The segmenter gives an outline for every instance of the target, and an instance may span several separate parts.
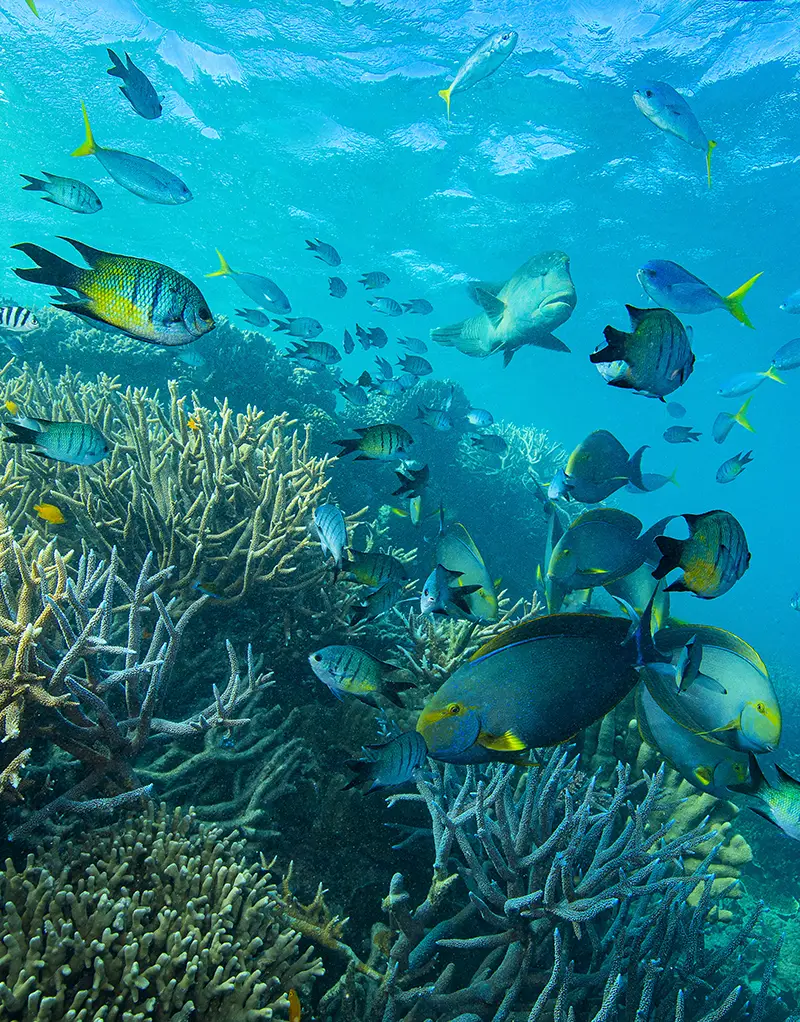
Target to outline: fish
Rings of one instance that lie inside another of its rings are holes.
[[[427,352],[428,348],[424,341],[418,338],[410,337],[398,338],[398,343],[402,345],[415,354],[424,354]]]
[[[381,357],[376,357],[375,362],[383,379],[391,379],[394,375],[393,368],[387,360]]]
[[[92,214],[102,210],[102,202],[92,188],[77,179],[62,177],[42,171],[43,176],[46,180],[22,174],[21,177],[28,183],[23,186],[23,190],[44,193],[42,201],[57,205],[79,214]]]
[[[790,608],[796,611],[800,611],[800,592],[795,592],[793,596],[790,601]]]
[[[353,607],[350,613],[350,626],[360,623],[375,620],[387,613],[402,600],[405,590],[403,584],[394,580],[390,580],[368,594],[360,603]]]
[[[784,311],[790,314],[796,314],[800,313],[800,288],[789,295],[779,306],[780,310]]]
[[[286,356],[308,367],[329,366],[340,362],[342,357],[338,350],[332,345],[326,342],[316,341],[311,341],[304,344],[296,342],[293,348],[287,350]]]
[[[629,389],[662,400],[684,384],[692,373],[695,359],[686,330],[674,314],[665,309],[640,309],[626,305],[633,332],[628,334],[609,325],[603,330],[607,346],[589,355],[592,363],[609,363],[619,360],[626,364],[626,372],[608,381],[611,386]]]
[[[418,410],[415,419],[421,420],[432,429],[438,432],[443,432],[450,431],[453,427],[453,421],[448,411],[434,407],[418,406]]]
[[[5,409],[13,416],[18,415],[19,411],[19,407],[17,403],[9,398],[4,404]]]
[[[269,327],[271,321],[269,316],[260,310],[256,309],[248,309],[240,310],[236,309],[235,314],[239,316],[252,325],[257,327],[264,328]]]
[[[591,504],[599,503],[631,481],[638,489],[644,490],[641,467],[642,456],[648,445],[641,446],[631,457],[617,439],[607,430],[597,430],[592,433],[573,450],[564,469],[559,470],[551,484],[549,494],[551,500],[561,497]]]
[[[752,463],[752,451],[746,452],[742,451],[726,461],[718,468],[716,475],[716,481],[721,484],[725,484],[729,483],[739,476],[748,464]]]
[[[345,764],[355,775],[344,788],[346,789],[359,787],[365,794],[378,790],[397,787],[413,780],[415,772],[424,766],[427,756],[427,747],[424,740],[416,731],[401,733],[386,743],[362,746],[366,759],[348,759]]]
[[[218,270],[205,274],[209,278],[223,276],[232,277],[243,293],[255,303],[268,311],[281,315],[285,315],[291,312],[291,305],[285,293],[270,279],[253,273],[237,271],[232,269],[221,252],[217,248],[216,252],[221,266]]]
[[[339,386],[339,392],[347,402],[357,407],[365,407],[369,402],[369,398],[361,383],[350,383],[343,379]]]
[[[317,320],[310,317],[297,317],[282,321],[275,318],[274,323],[275,330],[279,332],[285,332],[292,336],[299,337],[305,339],[314,339],[322,332],[323,327]]]
[[[420,381],[420,377],[410,372],[405,372],[396,378],[402,389],[404,391],[410,390],[417,386]]]
[[[438,93],[446,104],[448,121],[450,120],[451,98],[455,92],[469,89],[492,74],[506,61],[513,51],[518,41],[518,33],[512,30],[502,30],[491,34],[479,43],[459,68],[449,86]]]
[[[659,581],[679,566],[683,570],[682,576],[666,587],[669,592],[690,592],[702,599],[714,599],[728,592],[747,570],[751,559],[744,530],[736,518],[729,511],[713,510],[699,515],[687,514],[682,515],[689,529],[689,538],[681,540],[663,535],[655,537],[655,543],[662,556],[652,576]]]
[[[215,322],[203,295],[190,280],[168,266],[149,260],[106,252],[65,237],[91,267],[87,270],[76,266],[36,245],[27,243],[12,246],[38,264],[35,268],[14,269],[22,280],[75,290],[79,297],[72,302],[55,303],[54,307],[114,328],[136,339],[162,346],[185,345],[214,329]]]
[[[795,338],[782,345],[775,354],[772,359],[771,368],[776,370],[785,371],[789,371],[800,367],[800,338]]]
[[[480,552],[466,527],[461,522],[454,522],[445,527],[443,512],[440,507],[440,526],[434,558],[434,565],[440,565],[451,573],[463,595],[465,588],[480,587],[466,594],[465,601],[469,619],[482,622],[493,622],[498,619],[499,609],[496,587]]]
[[[430,472],[429,466],[418,461],[406,460],[395,473],[400,483],[400,487],[391,495],[412,498],[420,495],[429,482]]]
[[[634,688],[638,680],[636,644],[626,641],[631,627],[627,618],[577,613],[545,615],[507,629],[488,641],[446,680],[421,711],[416,728],[426,742],[431,758],[453,763],[471,763],[515,759],[530,749],[563,743],[606,714]]]
[[[641,473],[641,485],[636,484],[630,480],[625,487],[626,492],[634,494],[638,494],[654,492],[662,488],[669,483],[677,486],[676,475],[678,470],[674,470],[672,474],[668,476],[660,473]]]
[[[315,508],[313,515],[313,523],[317,538],[320,544],[324,558],[332,558],[334,565],[333,581],[336,582],[343,565],[344,551],[347,545],[347,527],[344,515],[338,507],[331,503],[325,503]]]
[[[666,409],[669,415],[674,418],[683,418],[686,414],[686,410],[684,406],[677,402],[672,401],[666,404]]]
[[[113,66],[107,72],[110,76],[120,78],[124,84],[120,88],[120,92],[129,102],[134,111],[142,117],[149,120],[157,119],[162,113],[162,106],[155,89],[149,79],[134,63],[126,52],[127,67],[112,49],[106,49]]]
[[[293,988],[289,990],[287,997],[289,1005],[289,1022],[300,1022],[302,1014],[301,1003],[296,990]]]
[[[378,327],[374,327],[366,330],[356,323],[356,335],[363,349],[367,351],[370,347],[383,348],[388,342],[388,336],[382,328]]]
[[[388,397],[396,397],[402,394],[404,389],[403,385],[399,379],[391,378],[383,378],[373,381],[371,378],[364,384],[372,390]],[[369,373],[361,375],[369,376]]]
[[[489,453],[500,455],[504,454],[508,449],[508,444],[504,437],[497,434],[486,434],[482,435],[474,435],[469,438],[473,447],[481,449]]]
[[[182,350],[176,354],[175,359],[187,365],[192,368],[200,368],[206,364],[206,359],[200,353],[192,349],[187,350]]]
[[[405,565],[397,558],[377,550],[363,551],[352,549],[349,553],[348,557],[341,562],[342,577],[346,580],[377,589],[387,582],[402,582],[407,581],[408,577]]]
[[[438,563],[424,583],[420,600],[420,613],[424,615],[438,615],[452,617],[471,617],[471,612],[466,598],[481,589],[481,584],[464,585],[460,583],[464,572],[450,570]]]
[[[99,146],[93,136],[86,107],[82,104],[86,137],[84,142],[72,153],[72,157],[95,156],[106,171],[119,185],[141,198],[152,203],[168,205],[181,205],[192,200],[192,193],[181,179],[155,162],[123,151]]]
[[[386,286],[390,283],[390,279],[388,275],[381,271],[371,271],[362,275],[358,282],[362,284],[367,290],[375,290],[380,289]]]
[[[355,348],[355,344],[352,336],[346,328],[344,331],[343,344],[343,349],[346,354],[351,354]]]
[[[467,356],[484,358],[502,350],[504,366],[508,365],[516,352],[527,344],[552,350],[569,352],[569,348],[551,332],[569,320],[576,304],[576,294],[569,270],[569,259],[564,253],[555,251],[536,255],[519,267],[508,281],[501,283],[475,282],[468,293],[483,310],[474,317],[449,326],[436,328],[431,331],[431,339],[447,347],[455,347]]]
[[[394,299],[387,297],[379,297],[377,298],[368,300],[368,304],[377,311],[385,315],[392,317],[396,317],[403,314],[402,306]]]
[[[337,456],[344,456],[351,453],[356,453],[356,460],[392,460],[401,455],[405,454],[414,442],[410,434],[401,426],[391,423],[353,429],[359,435],[355,438],[332,441],[342,449]]]
[[[466,419],[470,425],[481,428],[486,428],[494,423],[494,418],[491,412],[483,409],[470,408],[466,414]]]
[[[22,334],[31,332],[40,328],[40,324],[33,313],[27,308],[15,306],[0,307],[0,331],[16,334]]]
[[[723,383],[717,390],[717,395],[724,398],[739,397],[752,392],[760,386],[767,379],[783,384],[783,380],[776,371],[773,365],[768,370],[761,372],[754,371],[736,374]]]
[[[645,263],[637,272],[637,279],[648,296],[658,305],[676,314],[701,314],[721,309],[727,311],[746,327],[754,328],[742,305],[743,298],[763,273],[756,274],[728,296],[723,296],[678,264],[668,260],[652,260]]]
[[[108,456],[111,450],[107,440],[97,428],[90,424],[77,421],[57,422],[39,418],[31,420],[36,424],[35,428],[7,420],[3,424],[13,435],[3,437],[3,442],[11,444],[33,444],[30,453],[38,457],[73,465],[84,466],[94,465]]]
[[[409,373],[415,377],[421,377],[429,375],[433,372],[433,368],[430,362],[422,356],[410,354],[398,360],[397,365],[405,372]]]
[[[348,288],[345,282],[339,277],[333,277],[328,278],[330,296],[336,298],[342,298],[346,296]]]
[[[716,443],[721,444],[727,437],[735,424],[739,424],[749,432],[755,432],[747,417],[748,409],[753,397],[749,397],[742,405],[736,413],[720,412],[715,419],[712,428],[712,437]]]
[[[708,139],[688,103],[673,87],[666,83],[655,81],[646,81],[634,91],[633,98],[637,109],[661,130],[673,135],[705,154],[708,186],[711,189],[711,154],[717,145],[716,141]]]
[[[679,426],[675,425],[666,429],[663,434],[663,439],[667,442],[673,444],[679,444],[688,443],[699,440],[702,434],[694,431],[692,427],[688,426]]]
[[[391,509],[392,513],[401,517],[408,517],[412,525],[418,526],[422,520],[423,503],[421,494],[408,497],[408,511],[396,508]]]
[[[205,583],[198,579],[191,584],[191,589],[211,599],[220,600],[224,598],[223,594],[210,584]]]
[[[382,696],[399,707],[404,706],[398,693],[416,687],[413,682],[396,679],[391,676],[400,669],[397,665],[382,661],[366,651],[351,645],[329,645],[311,654],[308,659],[312,670],[322,683],[339,699],[344,694],[349,694],[376,708],[380,706],[377,696]]]
[[[49,503],[41,503],[33,506],[33,510],[37,512],[38,517],[51,524],[63,524],[66,520],[61,510],[56,505]]]
[[[316,238],[314,241],[306,240],[307,251],[313,251],[316,258],[322,261],[332,267],[338,267],[341,263],[341,257],[335,248],[331,245]]]
[[[403,308],[406,313],[421,315],[430,315],[433,311],[433,307],[431,303],[425,299],[413,299],[408,302],[403,303]]]
[[[728,787],[731,791],[752,796],[758,800],[759,806],[749,804],[749,808],[756,814],[774,825],[788,837],[796,841],[800,841],[800,783],[786,771],[776,763],[774,764],[777,775],[777,781],[771,782],[766,778],[755,755],[749,753],[750,782],[729,783]]]
[[[779,744],[782,728],[781,709],[766,666],[756,651],[738,636],[726,630],[704,625],[670,625],[657,632],[657,655],[667,662],[654,663],[649,655],[638,671],[657,705],[677,723],[696,734],[740,752],[770,752]],[[685,656],[685,646],[693,639],[702,651],[692,684],[680,686],[682,681],[675,668]]]

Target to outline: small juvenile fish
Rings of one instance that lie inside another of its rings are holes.
[[[315,257],[332,267],[338,267],[341,263],[341,258],[338,252],[333,246],[318,239],[313,240],[306,240],[307,250],[315,253]]]
[[[256,309],[248,309],[240,310],[236,309],[236,314],[252,325],[261,328],[269,327],[271,321],[269,316],[260,310]]]
[[[637,279],[646,293],[656,304],[677,314],[701,314],[721,309],[727,311],[747,327],[754,328],[743,307],[742,300],[762,274],[758,273],[729,295],[724,297],[703,281],[678,264],[668,260],[650,260],[637,271]]]
[[[327,503],[316,507],[313,514],[313,522],[320,545],[322,549],[323,557],[331,557],[334,562],[334,583],[342,567],[344,550],[347,544],[347,528],[345,518],[341,510],[335,504]]]
[[[747,452],[742,452],[729,459],[720,466],[716,474],[716,481],[721,484],[725,484],[734,480],[752,460],[752,451]]]
[[[427,344],[419,338],[409,337],[399,338],[398,343],[409,349],[412,352],[416,354],[425,354],[428,349]]]
[[[420,603],[420,613],[424,615],[436,615],[452,617],[471,617],[471,610],[466,597],[480,590],[481,584],[460,585],[459,581],[464,572],[447,569],[442,564],[437,564],[424,583]]]
[[[756,390],[767,378],[779,383],[785,383],[772,365],[768,370],[761,372],[754,371],[736,374],[719,387],[717,395],[724,398],[739,397]]]
[[[39,328],[40,324],[32,312],[26,308],[22,307],[11,306],[0,308],[0,330],[16,334],[22,334],[31,332]]]
[[[302,1014],[302,1009],[300,999],[295,989],[293,988],[288,991],[289,1013],[289,1022],[300,1022]]]
[[[424,299],[414,299],[403,304],[404,311],[410,314],[425,315],[430,315],[433,311],[433,307],[431,303]]]
[[[33,506],[33,510],[37,512],[38,517],[51,524],[63,524],[66,520],[60,509],[55,505],[48,503],[42,503]]]
[[[674,401],[667,403],[666,408],[669,415],[674,418],[683,418],[686,414],[686,408],[679,403]]]
[[[3,442],[13,444],[33,444],[31,453],[37,456],[74,465],[88,466],[96,464],[110,453],[110,448],[106,439],[100,431],[91,424],[79,422],[55,422],[44,419],[35,419],[36,429],[21,425],[15,422],[4,422],[5,427],[12,431],[13,435],[3,437]]]
[[[333,365],[341,361],[341,355],[335,347],[327,342],[312,341],[305,344],[295,343],[294,347],[286,352],[286,356],[308,366],[309,362],[312,368],[316,366],[328,366]]]
[[[339,391],[342,395],[349,403],[357,407],[362,407],[367,405],[369,401],[368,395],[360,383],[349,383],[345,380],[342,380],[339,387]]]
[[[433,373],[433,368],[429,361],[422,356],[410,354],[398,360],[397,365],[405,372],[411,373],[414,377],[422,377]]]
[[[342,563],[342,570],[345,580],[378,589],[388,581],[400,583],[407,580],[407,572],[404,564],[397,558],[376,550],[366,551],[350,550],[349,555]]]
[[[107,72],[110,76],[120,78],[124,84],[120,87],[120,91],[129,102],[135,112],[145,119],[156,119],[161,116],[162,107],[155,89],[146,75],[135,64],[126,52],[127,68],[112,49],[108,49],[107,53],[113,65]]]
[[[800,288],[787,297],[780,306],[780,309],[790,314],[796,314],[800,313]]]
[[[175,356],[176,360],[192,368],[200,368],[206,364],[206,359],[198,352],[189,348],[188,350],[182,350]]]
[[[513,52],[519,36],[515,31],[499,31],[482,40],[472,52],[458,70],[451,84],[445,89],[439,91],[439,96],[446,102],[448,121],[450,120],[451,97],[454,92],[468,89],[495,72]]]
[[[439,408],[423,406],[418,406],[418,410],[415,419],[420,420],[435,431],[443,432],[450,431],[453,427],[453,421],[448,411]]]
[[[224,599],[223,595],[210,585],[202,582],[201,580],[196,580],[191,584],[191,589],[199,593],[204,596],[217,600]]]
[[[385,583],[367,595],[363,601],[355,606],[350,613],[350,624],[354,625],[360,622],[375,620],[387,613],[402,599],[405,590],[402,583],[391,580]]]
[[[662,556],[652,575],[659,581],[675,568],[683,568],[683,576],[666,587],[668,592],[690,592],[703,599],[714,599],[728,592],[749,567],[751,557],[743,528],[735,517],[727,511],[715,510],[698,515],[686,514],[682,516],[689,527],[689,538],[681,540],[663,535],[655,538],[655,543]]]
[[[102,210],[102,202],[92,188],[77,179],[61,177],[42,171],[44,180],[22,174],[21,177],[28,183],[23,186],[23,190],[46,193],[43,197],[43,201],[57,205],[79,214],[91,214]]]
[[[383,744],[370,745],[362,747],[366,758],[361,760],[353,759],[347,761],[346,766],[356,774],[345,787],[345,789],[357,787],[365,794],[381,789],[400,786],[412,780],[416,770],[424,766],[427,755],[427,746],[423,737],[417,731],[404,733]]]
[[[394,374],[392,366],[387,360],[381,357],[376,357],[375,362],[383,379],[392,379]]]
[[[395,473],[400,483],[399,488],[393,492],[392,496],[400,496],[410,498],[420,496],[423,490],[429,482],[430,470],[428,465],[417,461],[408,460],[401,463],[400,467]]]
[[[329,277],[329,292],[331,297],[338,298],[342,298],[346,296],[347,292],[347,285],[340,277]]]
[[[330,645],[311,654],[308,659],[312,670],[317,677],[339,699],[344,694],[352,695],[371,706],[380,707],[377,696],[381,695],[399,707],[404,706],[398,693],[416,687],[413,682],[396,680],[391,676],[400,669],[397,665],[382,661],[356,646],[344,645]]]
[[[800,337],[789,341],[780,347],[773,357],[772,362],[772,368],[783,371],[788,371],[800,367]]]
[[[19,407],[17,403],[9,398],[4,404],[5,409],[13,416],[17,416],[19,412]]]
[[[396,317],[403,314],[402,306],[394,299],[387,297],[381,297],[368,300],[368,304],[379,312],[391,317]]]
[[[269,311],[281,315],[291,313],[291,305],[285,293],[270,279],[254,273],[236,271],[232,269],[218,248],[216,252],[220,263],[220,269],[205,275],[209,278],[224,276],[232,277],[243,293],[254,302]]]
[[[508,447],[508,443],[502,436],[495,434],[486,434],[470,437],[472,445],[490,453],[501,455],[507,451]]]
[[[712,429],[712,435],[715,442],[719,444],[723,443],[729,434],[733,427],[737,423],[750,432],[755,432],[747,417],[747,412],[753,397],[749,397],[736,413],[720,412],[715,419]]]
[[[286,320],[280,320],[276,319],[273,321],[276,331],[281,332],[285,332],[292,336],[308,339],[316,338],[322,332],[323,328],[321,324],[315,319],[308,317],[298,317]]]
[[[414,441],[410,434],[400,425],[389,423],[354,429],[359,437],[350,439],[336,440],[332,443],[342,448],[337,456],[344,456],[351,453],[356,453],[356,460],[393,460],[399,455],[405,454]]]
[[[184,204],[192,199],[192,193],[180,178],[151,160],[133,155],[123,151],[99,146],[94,140],[85,104],[82,105],[86,136],[85,142],[72,153],[73,157],[95,156],[106,171],[121,186],[147,201],[159,204],[175,205]]]
[[[711,188],[711,154],[718,143],[708,139],[687,102],[674,88],[666,83],[654,81],[648,81],[634,91],[633,97],[636,108],[654,124],[662,130],[677,137],[705,154],[708,185]]]
[[[480,409],[470,408],[466,414],[466,418],[469,423],[475,427],[484,428],[489,426],[494,423],[493,415],[488,411],[484,409]]]
[[[345,354],[351,354],[355,348],[355,344],[352,336],[346,328],[344,331],[343,346]]]
[[[749,805],[751,810],[774,825],[788,837],[796,841],[800,841],[800,783],[776,763],[775,767],[778,777],[777,783],[769,783],[762,770],[756,756],[749,753],[750,784],[728,785],[730,790],[756,797],[760,806]]]
[[[363,274],[359,281],[366,289],[371,290],[379,289],[386,286],[390,283],[390,279],[388,275],[381,271],[374,271]]]
[[[676,426],[668,427],[663,433],[663,437],[666,442],[673,444],[689,443],[693,441],[699,441],[701,433],[693,431],[693,428],[689,426]]]

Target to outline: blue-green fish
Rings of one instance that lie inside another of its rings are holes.
[[[707,173],[708,187],[711,188],[711,154],[718,143],[708,139],[687,102],[673,87],[666,83],[655,81],[647,81],[634,91],[633,97],[636,107],[653,123],[662,130],[677,137],[705,154]]]
[[[742,305],[743,298],[762,274],[758,273],[728,296],[723,296],[677,263],[667,260],[652,260],[645,263],[637,272],[637,278],[647,295],[659,306],[678,314],[700,314],[722,309],[727,311],[747,327],[753,327]]]
[[[184,183],[174,174],[152,161],[123,151],[99,146],[94,140],[85,104],[82,105],[86,136],[85,142],[72,153],[73,157],[95,156],[111,177],[124,188],[149,202],[170,205],[184,204],[192,199],[192,193]]]
[[[397,680],[392,676],[400,669],[397,665],[381,661],[365,650],[349,645],[330,645],[311,654],[308,659],[314,673],[339,699],[344,694],[352,695],[371,706],[379,707],[378,694],[399,706],[403,705],[398,693],[415,687],[414,682]]]
[[[434,370],[430,362],[422,356],[413,354],[409,354],[398,360],[397,365],[405,372],[411,373],[414,377],[422,377],[431,374]]]
[[[313,515],[313,523],[317,538],[322,549],[323,557],[332,557],[334,564],[334,582],[337,578],[342,567],[344,551],[347,545],[347,529],[345,517],[341,510],[334,504],[326,503],[315,508]]]
[[[405,581],[408,577],[405,566],[401,560],[377,550],[365,551],[351,549],[347,558],[343,560],[342,565],[343,577],[347,580],[377,589],[388,581],[396,582]]]
[[[606,346],[590,354],[592,364],[624,362],[625,370],[607,381],[612,386],[628,389],[662,400],[684,384],[692,373],[695,359],[687,332],[675,315],[666,309],[640,309],[626,305],[633,331],[628,333],[607,325],[604,331]]]
[[[92,188],[77,179],[61,177],[42,171],[44,180],[26,175],[21,175],[27,184],[23,186],[23,190],[38,192],[44,192],[43,201],[57,205],[79,214],[91,214],[102,210],[102,202]]]
[[[379,297],[377,298],[368,300],[368,304],[377,311],[385,315],[392,317],[396,317],[403,314],[402,306],[395,300],[389,297]]]
[[[450,570],[438,563],[424,583],[420,600],[420,613],[453,617],[472,617],[467,597],[481,589],[480,584],[462,585],[463,572]]]
[[[271,322],[270,317],[260,310],[256,309],[247,309],[241,310],[237,309],[234,313],[252,325],[261,328],[265,328],[269,327]]]
[[[335,248],[330,244],[320,241],[320,239],[315,239],[314,241],[306,240],[307,250],[314,252],[316,258],[333,267],[338,267],[341,263],[341,257]]]
[[[362,275],[359,281],[367,290],[375,290],[386,286],[390,283],[390,279],[388,275],[382,271],[372,271]]]
[[[779,383],[785,382],[778,374],[773,364],[764,372],[754,371],[736,374],[720,385],[717,392],[718,396],[725,398],[738,397],[743,396],[755,390],[767,379],[771,379]]]
[[[298,317],[285,320],[274,319],[274,327],[277,332],[284,332],[291,336],[309,340],[318,337],[323,329],[322,325],[316,319],[309,317]]]
[[[354,606],[350,613],[350,623],[354,625],[362,621],[369,621],[377,619],[387,613],[402,600],[405,590],[403,583],[393,580],[389,580],[369,594],[359,603]]]
[[[689,529],[689,538],[682,540],[663,535],[656,537],[655,542],[662,556],[652,576],[659,581],[677,567],[683,568],[683,575],[666,588],[671,592],[688,591],[703,599],[714,599],[728,592],[749,567],[751,556],[743,528],[731,513],[721,510],[713,510],[699,515],[687,514],[682,515]]]
[[[346,296],[347,292],[347,284],[339,277],[334,276],[329,278],[329,293],[331,297],[338,298],[342,298]]]
[[[719,444],[723,443],[735,425],[739,424],[749,432],[755,432],[747,417],[749,406],[753,397],[749,397],[735,413],[723,412],[718,413],[712,427],[712,436],[715,442]]]
[[[435,555],[435,564],[440,565],[452,573],[457,585],[463,589],[470,588],[471,592],[464,597],[469,615],[473,620],[492,622],[498,619],[498,599],[495,585],[482,556],[466,527],[458,521],[445,527],[443,514],[440,508],[440,528]]]
[[[739,476],[744,470],[746,466],[752,462],[752,451],[746,452],[742,451],[726,461],[718,468],[716,475],[716,481],[721,484],[725,484],[729,483]]]
[[[689,443],[699,441],[702,434],[699,432],[693,431],[693,427],[676,425],[667,428],[663,433],[663,437],[666,442],[673,444],[678,444]]]
[[[449,86],[437,93],[446,102],[448,122],[450,118],[451,100],[453,92],[466,90],[491,75],[506,61],[513,51],[518,40],[518,33],[512,30],[502,30],[492,34],[480,42],[463,63]]]
[[[728,784],[730,790],[753,796],[760,802],[759,806],[749,805],[751,810],[780,829],[785,835],[796,841],[800,841],[800,783],[777,764],[774,764],[777,775],[777,782],[770,782],[765,776],[756,757],[751,752],[749,760],[750,783]]]
[[[33,444],[31,453],[39,457],[74,465],[85,466],[93,465],[107,457],[111,450],[107,440],[95,426],[81,422],[55,422],[44,419],[34,419],[35,428],[10,421],[3,423],[14,435],[3,437],[3,442],[13,444]]]
[[[316,368],[334,365],[341,361],[342,357],[336,347],[326,342],[316,341],[310,341],[303,344],[296,342],[293,348],[287,349],[285,356],[308,368]]]
[[[111,76],[121,79],[123,83],[119,90],[129,102],[135,112],[145,119],[153,120],[161,116],[162,107],[155,89],[147,76],[135,65],[130,56],[126,53],[127,67],[112,49],[106,49],[113,66],[106,72]]]
[[[365,759],[353,759],[346,761],[346,766],[356,774],[345,787],[345,789],[359,787],[365,794],[376,790],[397,787],[412,780],[416,771],[423,766],[427,757],[427,747],[421,736],[416,732],[405,732],[385,743],[364,746]]]
[[[401,426],[391,423],[353,429],[359,435],[352,439],[334,440],[334,444],[340,447],[339,457],[352,453],[356,454],[355,460],[392,460],[407,453],[414,441],[410,434]]]
[[[285,315],[291,312],[291,305],[285,293],[270,279],[253,273],[236,271],[232,269],[218,248],[216,252],[220,262],[220,268],[216,271],[206,274],[206,277],[231,276],[245,295],[258,305],[271,312],[281,315]]]
[[[772,367],[778,370],[787,371],[800,367],[800,338],[796,338],[787,342],[779,348],[772,359]]]
[[[433,313],[433,307],[431,303],[425,299],[413,299],[402,304],[404,311],[410,314],[427,315]]]

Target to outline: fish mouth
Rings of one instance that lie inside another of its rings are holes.
[[[550,296],[541,302],[539,307],[541,310],[548,309],[558,309],[567,308],[571,310],[574,309],[576,302],[576,296],[574,290],[566,291],[564,291]]]

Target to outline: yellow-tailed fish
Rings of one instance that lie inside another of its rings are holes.
[[[662,130],[677,137],[705,154],[708,186],[711,189],[711,154],[717,145],[716,141],[709,140],[686,100],[669,84],[656,81],[647,81],[634,91],[633,97],[636,106],[649,120]]]
[[[39,13],[35,4],[34,0],[25,0],[30,9],[38,19],[40,17]]]
[[[37,512],[38,517],[51,524],[63,524],[65,521],[65,517],[59,508],[55,505],[48,503],[42,503],[33,506],[33,510]]]
[[[637,271],[637,277],[645,292],[658,306],[679,315],[686,314],[700,314],[718,310],[726,310],[747,327],[753,326],[744,310],[742,303],[743,298],[762,274],[758,273],[728,296],[724,296],[674,261],[655,259],[647,262]]]
[[[450,120],[451,97],[454,92],[468,89],[495,72],[513,52],[518,39],[518,34],[510,29],[494,33],[483,40],[471,53],[458,70],[451,84],[445,89],[439,91],[439,96],[446,101],[448,121]]]
[[[257,305],[279,315],[286,315],[292,311],[291,305],[285,293],[270,279],[253,273],[236,271],[232,269],[218,248],[216,252],[220,262],[220,269],[205,275],[209,277],[228,276],[232,278],[247,297]]]

